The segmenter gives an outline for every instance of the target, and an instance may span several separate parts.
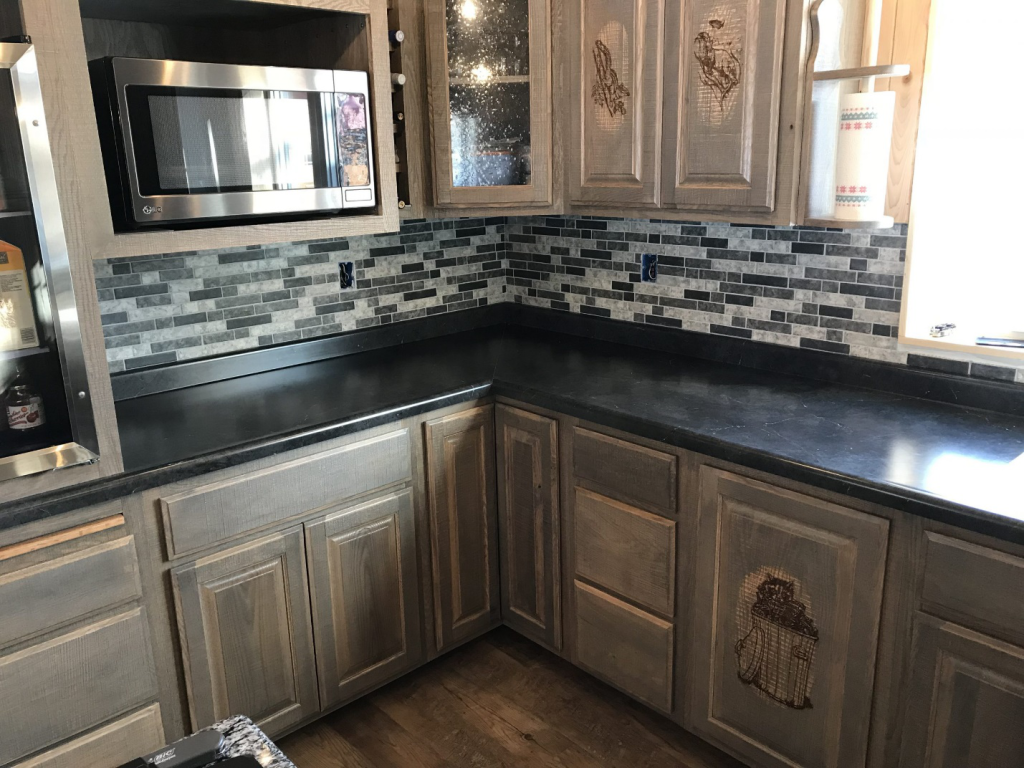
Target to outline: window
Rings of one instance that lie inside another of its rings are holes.
[[[912,345],[1024,360],[1024,348],[978,346],[979,337],[1019,337],[1024,345],[1024,148],[1021,116],[1024,112],[1016,87],[1024,16],[1021,3],[1004,0],[979,5],[961,0],[933,0],[914,178],[908,254],[907,291],[900,341]],[[937,340],[930,335],[931,327],[947,323],[957,326],[949,336]]]

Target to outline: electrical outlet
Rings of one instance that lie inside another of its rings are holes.
[[[641,273],[641,282],[656,282],[658,271],[658,258],[657,254],[642,254]]]
[[[350,261],[339,263],[339,275],[340,289],[344,290],[353,288],[355,286],[354,269],[354,263]]]

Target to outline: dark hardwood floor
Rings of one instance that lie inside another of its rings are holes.
[[[650,711],[545,650],[503,628],[453,652],[279,741],[280,748],[301,768],[400,768],[526,766],[581,768],[598,767],[645,768],[684,766],[688,768],[735,768],[741,765],[706,745],[666,719]]]

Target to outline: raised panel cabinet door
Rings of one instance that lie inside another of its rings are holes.
[[[600,203],[657,206],[660,191],[664,12],[663,0],[576,0],[570,4],[570,80],[572,91],[571,145],[571,201],[575,203]]]
[[[245,714],[269,735],[278,734],[319,710],[302,527],[295,527],[181,566],[172,572],[193,728],[203,728],[232,715]]]
[[[690,718],[693,730],[725,746],[750,763],[767,768],[851,768],[865,764],[889,524],[887,520],[710,468],[702,469],[698,519]]]
[[[903,730],[901,768],[1000,768],[1024,765],[1024,650],[919,612],[916,618],[912,675]]]
[[[497,507],[495,483],[494,437],[494,410],[492,406],[482,406],[425,423],[427,476],[431,531],[436,643],[439,651],[487,631],[500,621],[498,566]]]
[[[557,433],[557,422],[552,419],[500,404],[496,409],[498,502],[502,582],[501,587],[501,607],[505,623],[517,631],[556,651],[561,648],[560,539]]]
[[[418,663],[421,655],[419,596],[416,579],[415,529],[411,491],[405,490],[356,507],[332,513],[306,526],[318,674],[322,706],[326,708],[348,699]]]
[[[431,118],[435,204],[440,207],[465,207],[546,205],[552,202],[552,89],[550,0],[426,0],[428,110]]]
[[[666,55],[662,206],[681,209],[768,212],[774,209],[782,72],[786,0],[666,0]]]

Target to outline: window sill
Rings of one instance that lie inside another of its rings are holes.
[[[1013,367],[1024,368],[1024,349],[978,345],[968,338],[958,338],[955,334],[944,338],[925,338],[911,337],[901,333],[898,339],[899,349],[913,354],[922,354],[939,357]]]

